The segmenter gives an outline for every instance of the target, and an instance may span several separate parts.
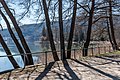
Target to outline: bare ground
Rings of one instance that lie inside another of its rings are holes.
[[[79,60],[71,59],[65,61],[61,61],[53,62],[47,65],[45,69],[45,65],[39,64],[38,64],[34,66],[29,66],[24,68],[26,69],[17,69],[10,72],[6,73],[0,75],[0,80],[120,80],[120,55],[118,54],[109,54],[111,55],[99,56],[94,57],[80,58]]]

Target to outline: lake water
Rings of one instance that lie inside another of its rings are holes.
[[[0,72],[12,69],[14,69],[14,68],[11,63],[7,57],[0,57]],[[22,60],[21,56],[14,56],[14,58],[20,67],[23,68],[24,66],[23,60]],[[1,52],[0,50],[0,56],[6,55],[6,53],[5,52]],[[34,62],[36,62],[38,57],[33,56],[35,57],[33,57]],[[14,52],[13,54],[15,54]]]
[[[14,68],[11,63],[7,57],[0,57],[0,72],[8,70],[14,69]],[[25,67],[24,66],[23,60],[22,60],[21,56],[13,56],[16,61],[21,68]],[[41,51],[40,48],[40,46],[36,45],[38,46],[34,45],[30,45],[29,47],[30,47],[32,53],[33,53]],[[12,55],[19,54],[17,48],[14,46],[9,46],[10,50],[12,54]],[[0,56],[5,56],[6,54],[3,48],[1,46],[0,48]],[[36,63],[36,62],[38,58],[37,56],[33,56],[34,63]]]

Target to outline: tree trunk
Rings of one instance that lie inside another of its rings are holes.
[[[114,45],[111,37],[111,33],[109,23],[108,17],[107,19],[106,17],[107,27],[109,39],[113,49],[114,51]],[[107,9],[106,11],[106,16],[108,16]]]
[[[114,51],[114,45],[111,37],[111,33],[108,20],[107,18],[107,26],[109,39],[113,49]]]
[[[53,38],[53,34],[52,33],[50,21],[48,13],[48,8],[47,7],[46,0],[42,0],[44,11],[46,21],[46,25],[48,33],[48,35],[50,43],[51,48],[53,55],[54,60],[57,61],[60,59],[58,58],[55,46]]]
[[[70,32],[68,41],[67,52],[67,58],[70,59],[71,57],[71,53],[72,41],[75,27],[75,22],[76,16],[77,4],[77,0],[74,0],[74,4],[73,13],[71,24]]]
[[[114,32],[113,22],[112,13],[112,2],[113,1],[109,0],[109,20],[110,24],[111,34],[114,45],[113,48],[114,46],[115,50],[119,50],[115,37]]]
[[[18,34],[19,37],[24,49],[25,49],[26,53],[27,54],[27,53],[31,53],[31,52],[25,40],[21,30],[18,25],[15,18],[9,9],[7,5],[4,0],[0,0],[0,1],[4,8],[6,12],[10,18],[13,24],[15,29]],[[29,62],[29,65],[33,65],[34,63],[33,62],[32,55],[30,54],[27,55]]]
[[[88,54],[88,48],[90,41],[91,34],[92,24],[94,12],[95,0],[92,0],[91,9],[89,13],[88,28],[87,33],[86,43],[85,41],[83,51],[83,56],[87,56]]]
[[[23,61],[24,61],[25,65],[28,65],[28,62],[26,57],[24,51],[21,46],[14,34],[10,26],[10,24],[3,12],[0,10],[0,13],[6,23],[7,27],[12,39],[13,39],[13,40],[15,44],[18,49],[18,50],[20,53]],[[24,56],[25,56],[25,57],[24,58]],[[24,60],[24,59],[25,59],[26,60]]]
[[[12,55],[8,47],[2,37],[0,33],[0,42],[3,48],[8,56],[8,58],[12,64],[15,69],[18,68],[19,68],[19,66],[13,57],[14,56],[9,56]],[[3,66],[5,65],[0,65]]]
[[[58,0],[59,2],[59,11],[58,9],[59,17],[59,22],[60,34],[60,42],[61,50],[60,48],[61,52],[61,58],[63,61],[66,57],[65,53],[65,49],[64,36],[63,26],[62,13],[62,0]]]

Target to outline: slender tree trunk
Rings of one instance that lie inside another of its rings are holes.
[[[108,20],[107,18],[107,26],[109,39],[113,49],[114,51],[114,45],[112,41],[111,35],[110,31],[111,33]]]
[[[8,56],[9,54],[8,58],[12,64],[14,68],[19,68],[19,66],[13,57],[14,56],[9,56],[12,55],[8,47],[4,41],[0,33],[0,42],[5,51]],[[0,65],[3,66],[5,65]]]
[[[61,50],[60,48],[61,52],[61,58],[63,61],[66,57],[65,53],[65,49],[64,36],[63,26],[62,13],[62,0],[58,0],[59,2],[59,11],[58,9],[59,17],[59,22],[60,34],[60,42]]]
[[[72,41],[75,27],[76,14],[77,6],[77,0],[74,0],[74,4],[73,13],[71,24],[70,32],[68,41],[67,52],[67,58],[69,58],[70,60],[71,56],[71,53]]]
[[[21,30],[18,25],[15,18],[9,9],[7,5],[4,0],[0,0],[0,1],[4,8],[6,12],[10,18],[13,24],[15,29],[16,29],[16,33],[17,32],[19,37],[24,49],[25,49],[26,53],[27,55],[27,53],[31,53],[31,52],[25,40]],[[32,56],[33,55],[29,54],[27,56],[29,60],[29,65],[33,65],[34,64],[33,61]]]
[[[55,46],[53,38],[53,34],[52,33],[50,21],[49,17],[48,10],[46,2],[46,0],[42,0],[42,2],[44,10],[45,17],[46,21],[46,25],[48,33],[50,44],[53,55],[54,60],[57,61],[60,59],[58,58]]]
[[[92,0],[92,2],[91,6],[92,4],[91,9],[89,13],[89,15],[88,26],[87,35],[86,42],[84,44],[83,52],[83,56],[87,56],[88,54],[88,48],[90,41],[91,34],[92,24],[94,12],[95,0]]]
[[[106,17],[107,27],[109,39],[113,49],[114,51],[114,45],[111,37],[111,33],[109,23],[108,17],[107,19]],[[106,16],[108,16],[107,9],[106,11]]]
[[[115,50],[119,50],[115,37],[114,32],[113,22],[112,13],[112,2],[113,1],[109,0],[109,23],[110,21],[111,34],[114,45]]]
[[[25,55],[24,51],[21,46],[14,34],[12,30],[9,22],[3,12],[0,10],[0,13],[6,23],[8,30],[15,44],[18,49],[19,53],[20,52],[22,59],[25,63],[25,65],[28,65],[28,62],[26,56],[23,55]],[[25,60],[24,61],[24,59],[25,59]]]

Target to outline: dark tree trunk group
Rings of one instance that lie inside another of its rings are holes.
[[[111,32],[111,35],[113,43],[113,49],[115,50],[119,50],[115,37],[115,36],[114,32],[115,34],[114,29],[113,23],[112,10],[112,0],[107,1],[109,2],[109,20]]]
[[[58,58],[55,46],[53,38],[53,34],[52,33],[50,21],[49,17],[48,10],[46,2],[46,0],[42,0],[44,11],[46,23],[46,25],[48,33],[50,44],[53,55],[54,60],[57,61],[60,59]]]
[[[12,39],[13,39],[14,42],[17,47],[17,48],[20,53],[22,57],[23,62],[24,61],[25,65],[29,65],[29,63],[27,62],[29,62],[25,55],[24,50],[23,51],[22,47],[18,41],[15,35],[12,30],[9,22],[3,12],[0,10],[0,13],[6,23],[7,27]],[[25,59],[26,60],[24,60],[24,59]]]
[[[23,47],[27,55],[26,55],[28,59],[27,62],[27,64],[32,65],[33,65],[33,62],[32,55],[28,53],[32,53],[31,52],[25,40],[21,30],[17,23],[15,18],[9,9],[5,1],[4,0],[0,0],[0,2],[3,6],[3,7],[5,10],[7,14],[10,18],[10,19],[12,22],[16,31],[17,32]],[[21,51],[22,53],[22,48]],[[4,17],[4,19],[5,19],[5,18]],[[10,31],[10,28],[9,29]],[[12,33],[12,35],[13,35],[13,34]]]
[[[58,0],[59,2],[59,11],[58,9],[59,17],[59,22],[60,34],[60,42],[61,50],[60,48],[61,52],[61,59],[64,60],[66,58],[65,51],[64,36],[63,26],[62,13],[62,0]]]
[[[93,19],[94,12],[95,0],[92,0],[91,9],[89,13],[88,27],[87,34],[86,42],[84,43],[83,52],[83,56],[87,56],[88,54],[88,49],[90,41],[91,35],[91,31],[92,27]]]
[[[13,57],[8,47],[2,37],[0,33],[0,42],[3,48],[8,56],[8,58],[12,64],[14,68],[19,68],[19,66]],[[3,66],[5,65],[0,65]]]
[[[71,57],[71,53],[72,45],[72,41],[74,33],[75,25],[76,14],[77,6],[77,0],[74,0],[74,4],[73,13],[71,24],[69,37],[68,41],[67,52],[67,58],[70,59]]]

